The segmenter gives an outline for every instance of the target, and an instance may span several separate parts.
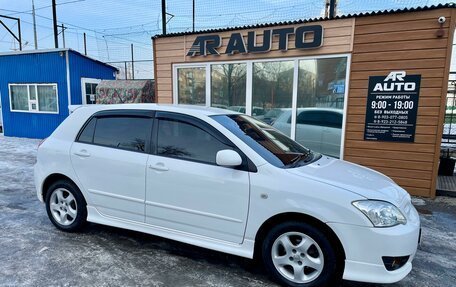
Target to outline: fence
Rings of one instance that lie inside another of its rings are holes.
[[[154,71],[153,60],[136,60],[132,61],[130,60],[128,61],[118,61],[106,62],[109,64],[118,68],[119,72],[116,79],[154,79]]]

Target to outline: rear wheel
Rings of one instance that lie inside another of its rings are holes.
[[[61,230],[71,232],[79,230],[86,224],[87,212],[86,203],[80,191],[74,183],[66,180],[59,180],[50,186],[46,194],[46,210],[49,218],[56,227]]]
[[[341,278],[341,274],[338,274],[337,259],[335,251],[329,239],[319,230],[311,225],[301,222],[287,222],[278,225],[271,229],[264,240],[262,246],[262,256],[265,267],[276,281],[287,286],[305,287],[324,286],[334,286]]]

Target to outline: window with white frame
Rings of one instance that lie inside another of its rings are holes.
[[[28,112],[54,113],[58,113],[58,101],[57,84],[9,84],[10,105],[11,111]]]
[[[192,67],[190,68],[182,68],[177,71],[178,75],[178,91],[179,103],[184,104],[205,105],[206,95],[206,72],[205,67]]]
[[[88,78],[81,78],[82,96],[82,103],[85,104],[96,104],[97,102],[97,94],[96,89],[98,85],[101,81],[100,79]]]
[[[344,109],[347,92],[346,83],[348,79],[349,55],[331,55],[333,56],[303,57],[238,61],[189,64],[174,64],[174,77],[178,79],[174,83],[174,102],[181,104],[196,104],[228,109],[248,114],[274,127],[312,150],[335,157],[340,157],[342,152],[343,136]]]

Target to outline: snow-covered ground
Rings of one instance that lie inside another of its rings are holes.
[[[0,133],[0,173],[1,183],[0,192],[4,187],[8,190],[18,190],[25,189],[29,190],[34,188],[33,181],[30,181],[33,171],[33,166],[35,159],[38,144],[41,140],[20,138],[5,137]]]
[[[12,138],[0,135],[0,286],[184,286],[275,286],[256,262],[152,236],[124,230],[97,225],[90,225],[83,233],[73,234],[61,232],[52,226],[46,215],[44,207],[36,198],[33,181],[33,167],[39,140]],[[456,198],[438,197],[434,200],[415,198],[414,203],[420,211],[423,231],[423,241],[414,261],[414,268],[409,276],[398,283],[384,286],[396,287],[413,286],[425,287],[456,286]],[[343,282],[343,287],[379,286],[379,285],[350,282]]]

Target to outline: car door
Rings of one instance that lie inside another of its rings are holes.
[[[140,222],[144,222],[145,215],[144,211],[145,193],[145,173],[148,156],[153,119],[150,111],[111,111],[98,113],[90,119],[71,147],[71,158],[74,170],[90,199],[90,204],[98,210],[103,215]]]
[[[324,111],[322,116],[323,120],[322,139],[322,153],[338,158],[340,157],[341,136],[342,132],[342,121],[343,117],[342,113],[335,111]]]
[[[320,111],[314,110],[298,110],[298,114],[296,120],[296,141],[308,148],[317,152],[323,152],[322,147],[322,115]]]
[[[249,199],[249,172],[244,168],[230,168],[217,166],[215,162],[217,151],[225,149],[233,149],[239,152],[234,145],[219,132],[203,121],[193,117],[173,113],[157,112],[154,127],[153,145],[154,149],[153,154],[149,156],[146,181],[146,223],[178,231],[235,243],[242,243],[247,219]],[[246,157],[240,153],[243,159],[246,164]]]

